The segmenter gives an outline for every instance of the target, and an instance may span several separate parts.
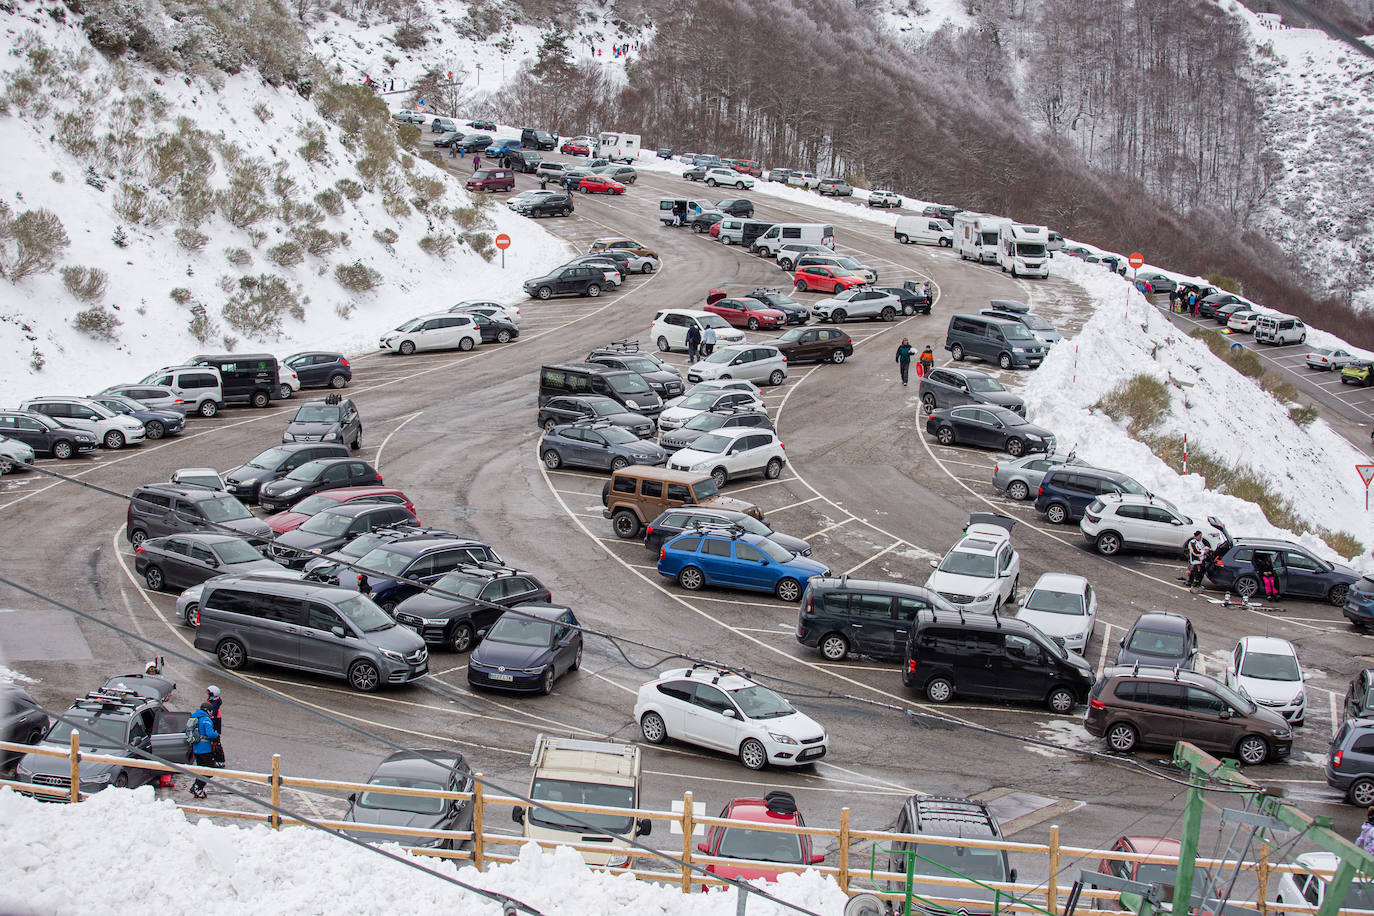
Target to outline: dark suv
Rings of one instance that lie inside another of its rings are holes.
[[[1327,562],[1294,543],[1276,539],[1238,538],[1224,543],[1218,548],[1215,561],[1207,566],[1207,579],[1215,586],[1249,598],[1259,590],[1259,575],[1253,562],[1258,555],[1267,558],[1274,571],[1280,595],[1324,600],[1337,607],[1345,606],[1352,586],[1361,576],[1351,568]]]
[[[659,554],[663,545],[690,528],[735,528],[745,533],[757,534],[800,556],[812,556],[812,547],[804,540],[774,531],[766,520],[759,520],[745,511],[699,506],[685,505],[666,510],[648,524],[644,537],[645,546],[655,555]]]
[[[998,911],[995,900],[999,893],[987,887],[960,887],[956,890],[943,883],[944,879],[964,877],[984,883],[1016,883],[1017,869],[1010,867],[1006,850],[967,846],[924,843],[917,840],[893,843],[888,853],[888,871],[911,875],[911,889],[914,895],[941,897],[954,895],[969,900],[986,901],[986,905],[961,905],[959,912],[965,916],[982,916]],[[985,801],[969,798],[913,795],[907,799],[897,820],[895,832],[900,834],[994,842],[1003,839],[997,820]],[[904,882],[887,882],[887,890],[899,894],[906,890]],[[945,908],[932,906],[930,911],[945,912]],[[912,908],[916,912],[926,912],[926,907]],[[928,884],[924,879],[937,879]]]
[[[676,369],[666,365],[652,354],[639,352],[637,343],[617,342],[612,345],[594,350],[586,356],[586,362],[604,365],[614,368],[638,373],[663,400],[683,395],[684,387],[681,375]]]
[[[931,369],[921,381],[919,393],[923,408],[929,413],[941,408],[978,403],[1006,407],[1015,411],[1024,417],[1027,409],[1022,398],[1010,392],[993,376],[980,370],[945,367]]]
[[[543,195],[517,207],[517,213],[532,218],[554,216],[570,216],[575,209],[572,195],[565,191],[556,191],[547,195]]]
[[[361,447],[363,427],[359,411],[351,399],[332,394],[323,399],[307,401],[298,408],[297,412],[282,434],[282,443],[303,442],[337,442],[346,444],[355,450]]]
[[[605,272],[601,269],[585,265],[575,265],[556,268],[548,274],[525,281],[522,287],[529,296],[541,299],[548,299],[554,296],[567,296],[571,295],[595,297],[599,296],[606,285]]]
[[[386,528],[396,525],[416,525],[416,519],[402,504],[356,501],[339,505],[316,513],[296,528],[279,536],[269,546],[269,557],[290,568],[301,569],[314,557],[336,550],[356,537],[380,528]]]
[[[349,566],[311,575],[322,578],[327,577],[335,584],[367,593],[385,612],[392,613],[402,601],[419,592],[421,584],[429,584],[460,567],[485,563],[501,564],[501,558],[484,543],[470,539],[435,536],[404,539],[381,545],[356,561],[357,572]]]
[[[1044,514],[1050,523],[1059,524],[1080,520],[1088,506],[1102,494],[1130,494],[1148,496],[1150,492],[1129,476],[1118,472],[1086,467],[1061,467],[1048,470],[1040,484],[1034,508]]]
[[[155,483],[135,488],[130,498],[126,518],[126,536],[130,544],[137,549],[146,538],[197,531],[224,534],[240,534],[256,545],[265,544],[272,536],[272,530],[266,523],[257,518],[236,498],[225,493],[194,486],[180,486],[168,483]]]
[[[245,502],[256,502],[261,486],[268,482],[279,479],[302,465],[314,460],[326,458],[345,458],[349,456],[348,447],[340,443],[316,443],[293,442],[270,448],[224,475],[227,491]]]
[[[785,324],[793,324],[804,325],[810,320],[810,311],[808,307],[777,289],[757,288],[744,296],[760,301],[766,307],[781,311],[787,316]],[[725,292],[721,291],[722,297]]]
[[[817,650],[829,661],[840,661],[852,653],[888,660],[900,660],[903,656],[909,631],[918,612],[934,607],[958,615],[959,610],[939,595],[923,587],[894,582],[843,578],[811,578],[801,599],[796,634],[798,643]]]
[[[269,512],[281,511],[311,495],[324,490],[363,486],[380,486],[384,482],[381,474],[368,462],[354,458],[330,458],[311,461],[296,468],[284,477],[264,484],[259,490],[258,503]]]
[[[454,652],[467,652],[474,646],[480,634],[490,628],[507,608],[528,603],[548,604],[551,600],[551,591],[529,573],[490,564],[461,566],[432,583],[432,590],[413,595],[396,606],[394,616],[397,622],[415,631],[428,643],[442,645]]]
[[[556,139],[546,131],[532,128],[521,128],[521,148],[545,151],[553,151],[556,146]]]

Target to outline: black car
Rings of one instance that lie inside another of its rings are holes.
[[[940,367],[929,370],[920,383],[919,394],[922,405],[928,414],[942,408],[971,404],[987,404],[1006,408],[1024,416],[1025,408],[1022,398],[1006,390],[996,378],[989,374],[978,370],[949,367]]]
[[[475,120],[467,122],[466,126],[471,127],[477,130],[495,132],[497,128],[496,124],[489,120]]]
[[[707,168],[702,166],[696,166],[686,170],[682,173],[682,177],[689,181],[700,181],[704,180]]]
[[[528,217],[534,218],[552,216],[569,216],[576,209],[571,194],[564,192],[556,192],[538,198],[517,208],[516,212]]]
[[[265,571],[280,571],[283,567],[265,556],[246,539],[229,535],[206,533],[186,533],[146,539],[136,548],[134,569],[144,578],[149,590],[185,589],[220,575],[233,574],[248,574]]]
[[[745,218],[752,218],[754,214],[754,205],[746,198],[734,198],[720,201],[716,206],[717,210],[728,215]]]
[[[1334,564],[1318,557],[1299,545],[1285,540],[1258,538],[1229,539],[1217,548],[1214,562],[1207,565],[1206,578],[1215,587],[1234,592],[1247,599],[1261,593],[1260,574],[1256,567],[1256,561],[1265,562],[1272,569],[1281,597],[1299,597],[1328,602],[1337,607],[1345,605],[1352,585],[1360,580],[1360,574],[1350,567]]]
[[[432,145],[437,148],[449,148],[461,144],[465,136],[470,136],[458,131],[446,133],[434,139]]]
[[[1197,635],[1189,618],[1177,613],[1160,611],[1142,613],[1120,641],[1116,665],[1136,664],[1171,668],[1191,668],[1197,652]]]
[[[671,148],[661,148],[656,151],[656,157],[663,159],[671,159],[673,155]]]
[[[660,398],[665,400],[682,395],[684,388],[682,378],[678,370],[665,364],[652,354],[615,346],[592,350],[586,358],[586,362],[595,363],[638,373]]]
[[[797,555],[811,556],[811,546],[804,540],[774,531],[766,520],[759,520],[744,511],[691,505],[668,508],[647,526],[644,537],[645,546],[655,555],[659,553],[663,545],[690,528],[702,527],[737,528],[746,533],[760,535]]]
[[[726,214],[716,210],[702,210],[685,223],[697,233],[707,233],[712,226],[726,218]]]
[[[534,173],[542,162],[542,156],[537,152],[519,148],[511,148],[506,151],[505,155],[514,171],[525,173]]]
[[[346,458],[349,454],[347,446],[341,443],[289,443],[267,449],[244,464],[228,472],[224,476],[227,492],[246,502],[256,502],[261,486],[270,481],[279,479],[308,462],[324,458]]]
[[[279,535],[267,548],[272,559],[290,568],[301,569],[314,557],[337,550],[354,538],[377,529],[401,525],[416,525],[416,520],[404,506],[399,504],[353,501],[320,511],[292,530]]]
[[[298,408],[297,412],[282,434],[282,443],[341,442],[356,450],[362,445],[363,427],[359,411],[351,399],[330,393],[326,398],[307,401]]]
[[[532,297],[546,300],[554,296],[579,296],[598,297],[607,284],[602,268],[584,265],[574,265],[556,268],[548,274],[525,281],[523,285],[525,292]]]
[[[30,446],[37,454],[49,456],[64,460],[76,457],[79,453],[93,451],[98,445],[97,437],[91,433],[64,426],[43,414],[24,410],[0,411],[0,435],[22,442]]]
[[[283,363],[296,372],[303,388],[326,387],[337,389],[345,388],[352,379],[352,369],[347,359],[340,353],[332,351],[303,351],[286,356]]]
[[[591,168],[578,168],[566,170],[558,179],[558,182],[569,191],[575,190],[583,179],[593,174]]]
[[[504,613],[487,632],[478,648],[468,657],[467,678],[470,687],[493,688],[519,692],[551,693],[558,675],[580,669],[583,647],[583,636],[574,613],[567,607],[530,603]]]
[[[402,601],[422,591],[421,587],[460,567],[488,563],[502,564],[502,560],[488,545],[476,540],[435,535],[400,539],[377,547],[359,559],[353,568],[341,567],[314,571],[309,576],[312,580],[327,581],[345,588],[356,589],[368,595],[390,615]]]
[[[50,726],[50,721],[45,711],[25,689],[10,683],[0,683],[0,740],[12,743],[34,745],[38,744]],[[14,751],[0,751],[0,771],[7,770],[24,754]]]
[[[117,413],[133,417],[144,424],[146,438],[152,440],[159,439],[169,435],[177,435],[185,430],[185,415],[175,411],[153,409],[129,397],[112,394],[98,394],[88,398]]]
[[[313,573],[326,578],[351,563],[357,561],[377,547],[400,540],[427,537],[459,538],[457,534],[446,530],[425,527],[418,525],[402,524],[379,529],[357,536],[337,549],[308,560],[304,568],[308,579]]]
[[[521,132],[521,148],[545,151],[553,151],[556,147],[556,140],[548,131],[530,128],[523,128]]]
[[[1217,317],[1217,313],[1223,306],[1243,306],[1248,304],[1240,296],[1227,292],[1216,292],[1202,298],[1198,305],[1198,313],[1200,317]]]
[[[448,750],[400,750],[386,757],[367,782],[378,787],[377,791],[364,790],[351,795],[342,821],[375,826],[390,826],[437,831],[469,831],[473,823],[473,805],[467,800],[436,797],[416,797],[381,791],[390,788],[416,789],[468,793],[473,789],[472,775],[461,755]],[[460,845],[455,839],[357,831],[356,838],[369,843],[393,842],[405,846],[452,849]]]
[[[787,316],[785,324],[806,325],[810,318],[810,311],[807,306],[799,302],[777,289],[764,289],[760,288],[742,296],[742,298],[752,298],[762,303],[767,307],[783,312]]]
[[[1016,457],[1033,452],[1053,452],[1055,437],[1049,431],[1030,423],[1016,412],[1007,408],[990,405],[979,405],[939,409],[930,415],[926,425],[927,432],[935,437],[941,445],[973,445],[997,450]]]
[[[472,153],[482,153],[493,143],[493,137],[485,133],[466,134],[461,140],[452,144],[459,149]]]
[[[814,577],[808,583],[800,603],[796,636],[801,645],[818,650],[828,661],[839,662],[853,653],[886,660],[900,660],[904,654],[908,635],[918,612],[934,608],[957,616],[959,609],[939,594],[924,587],[897,582],[841,577]]]
[[[878,291],[897,297],[901,304],[902,314],[908,316],[919,313],[927,315],[931,314],[932,306],[930,299],[912,290],[902,287],[886,287],[875,287]]]
[[[281,478],[263,484],[259,489],[258,502],[268,512],[282,511],[310,495],[326,490],[357,486],[379,486],[383,484],[382,475],[368,462],[354,458],[330,458],[315,460],[305,463]]]
[[[728,407],[704,411],[692,417],[679,427],[661,434],[659,444],[670,452],[689,447],[701,436],[720,429],[731,429],[744,427],[774,430],[774,424],[765,409],[746,407]]]
[[[655,427],[654,421],[644,414],[627,411],[624,405],[610,397],[595,395],[581,396],[560,396],[549,399],[538,411],[538,424],[547,431],[557,426],[585,420],[606,420],[631,431],[643,439],[652,434]]]
[[[394,616],[397,622],[413,630],[429,643],[443,646],[454,652],[468,652],[477,643],[478,635],[496,622],[506,608],[529,602],[544,603],[551,601],[551,592],[531,574],[510,568],[483,566],[462,566],[432,583],[431,590],[411,596],[397,605]]]
[[[517,338],[520,334],[516,324],[506,320],[474,313],[473,318],[478,328],[483,343],[506,343]]]

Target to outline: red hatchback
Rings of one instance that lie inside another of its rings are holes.
[[[850,273],[847,269],[822,265],[808,265],[796,271],[794,275],[795,288],[799,291],[821,291],[833,293],[864,285],[868,282],[866,278]]]
[[[786,315],[781,311],[765,307],[758,300],[750,298],[721,298],[704,306],[704,310],[722,316],[731,326],[752,330],[780,328],[786,321]]]
[[[289,511],[279,512],[264,519],[275,533],[280,534],[293,530],[309,518],[322,510],[353,501],[384,502],[403,505],[415,518],[418,525],[418,515],[412,502],[397,488],[361,486],[328,490],[309,496],[292,506]]]
[[[740,826],[711,826],[705,841],[698,844],[698,852],[719,858],[745,860],[739,864],[711,863],[707,865],[707,873],[745,881],[757,879],[774,880],[785,870],[768,867],[765,863],[778,863],[805,867],[820,864],[825,858],[824,853],[813,853],[812,838],[806,835],[768,830],[758,830]],[[719,816],[724,819],[775,825],[806,826],[791,793],[775,790],[762,798],[741,798],[729,802]]]
[[[583,193],[600,193],[623,194],[625,190],[625,185],[619,182],[602,175],[590,175],[583,178],[577,188]]]
[[[560,150],[562,154],[590,156],[590,149],[585,143],[572,141],[569,141],[562,144]]]

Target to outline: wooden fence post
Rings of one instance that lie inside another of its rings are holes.
[[[483,786],[481,782],[475,780],[473,786],[473,820],[472,824],[473,836],[472,847],[473,865],[479,870],[484,869],[484,846],[482,837],[484,816],[484,801]],[[482,774],[477,775],[479,780]]]
[[[1060,829],[1058,824],[1050,826],[1048,877],[1046,888],[1046,909],[1053,914],[1058,914],[1057,902],[1058,892],[1058,873],[1060,869]],[[1096,906],[1095,899],[1092,904]]]
[[[848,895],[849,890],[850,872],[849,860],[850,838],[850,809],[846,806],[841,809],[838,845],[838,881],[840,889]]]
[[[1262,842],[1259,859],[1256,870],[1257,876],[1257,892],[1256,896],[1257,908],[1261,916],[1268,916],[1269,910],[1267,899],[1267,887],[1270,875],[1269,854],[1269,848],[1267,844]]]
[[[80,761],[80,740],[78,731],[74,729],[70,735],[69,771],[70,781],[70,802],[75,803],[80,801],[79,765]]]
[[[681,880],[681,889],[684,894],[690,893],[692,880],[692,869],[690,868],[694,846],[693,841],[693,793],[688,789],[684,794],[681,826],[683,835],[682,848],[682,856],[683,862]]]
[[[270,814],[270,822],[272,829],[279,830],[281,825],[281,817],[279,812],[281,800],[281,758],[279,754],[274,754],[271,763],[271,775],[270,779],[271,803],[273,809]]]

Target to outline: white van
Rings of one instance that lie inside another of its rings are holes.
[[[1047,278],[1050,253],[1048,248],[1049,232],[1048,227],[1007,222],[1000,229],[997,259],[1001,269],[1015,277]]]
[[[598,138],[598,155],[612,161],[632,162],[638,159],[640,149],[642,145],[640,135],[622,133],[618,132],[601,132]]]
[[[745,342],[745,335],[743,331],[730,325],[719,315],[701,309],[661,309],[656,313],[650,329],[650,336],[660,351],[686,350],[686,334],[689,327],[695,324],[703,333],[709,327],[715,329],[717,346]]]
[[[779,247],[786,243],[796,243],[818,245],[833,249],[835,244],[833,226],[826,224],[800,223],[780,223],[774,225],[754,242],[754,250],[761,255],[775,259]]]
[[[962,259],[977,261],[981,263],[997,263],[997,255],[1002,225],[1011,222],[1004,218],[984,214],[965,211],[955,215],[953,223],[954,239],[954,249]]]
[[[1294,317],[1280,314],[1270,314],[1259,317],[1254,328],[1254,338],[1256,342],[1280,345],[1305,343],[1307,329],[1302,321]]]
[[[894,238],[904,244],[919,243],[936,244],[943,247],[952,247],[954,239],[954,231],[951,223],[943,219],[921,216],[904,216],[898,218],[894,227]]]

